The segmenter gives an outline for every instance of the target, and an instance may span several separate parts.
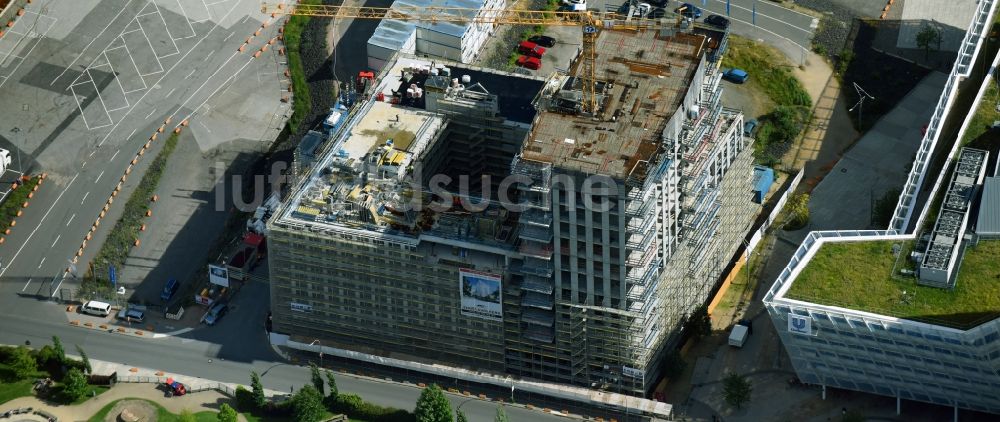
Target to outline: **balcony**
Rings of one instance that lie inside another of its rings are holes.
[[[521,214],[519,221],[523,224],[528,224],[537,226],[550,227],[552,223],[553,219],[550,213],[537,209],[529,209]]]
[[[626,231],[630,233],[642,233],[648,230],[652,225],[655,220],[653,213],[650,213],[643,217],[636,217],[629,219],[628,223],[626,226]]]
[[[551,260],[553,253],[553,246],[550,244],[543,244],[530,241],[522,241],[518,251],[523,255],[548,261]]]
[[[651,265],[630,268],[627,273],[626,278],[626,282],[631,284],[648,285],[650,280],[657,274],[657,270],[659,259],[656,259],[650,262]]]
[[[526,275],[521,286],[522,290],[535,292],[547,295],[551,295],[554,289],[550,279],[543,278],[532,275]]]
[[[526,292],[522,297],[522,307],[532,307],[547,310],[553,310],[553,300],[550,296],[534,292]]]
[[[626,207],[625,214],[633,217],[645,215],[652,207],[652,204],[656,201],[653,197],[644,199],[628,200]]]
[[[552,231],[546,227],[530,225],[522,225],[519,232],[519,236],[520,238],[542,243],[551,243],[553,236]]]
[[[521,317],[521,321],[527,323],[547,327],[552,327],[554,324],[554,318],[553,313],[531,308],[526,308]]]
[[[515,261],[510,267],[510,271],[517,273],[545,278],[551,278],[553,275],[553,271],[551,267],[547,265],[543,266],[534,264]]]
[[[656,248],[648,248],[644,250],[637,250],[630,252],[626,260],[626,265],[630,267],[645,267],[656,255]]]
[[[654,237],[655,230],[647,230],[643,233],[634,233],[630,234],[626,242],[626,248],[630,250],[646,249]]]

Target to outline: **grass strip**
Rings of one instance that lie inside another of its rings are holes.
[[[192,419],[182,415],[178,415],[170,412],[156,402],[148,400],[136,398],[123,398],[109,403],[87,420],[90,422],[104,422],[115,405],[122,400],[141,401],[148,403],[156,409],[156,420],[160,422],[178,422]],[[194,421],[201,422],[213,422],[217,421],[217,412],[209,411],[203,411],[191,414]]]
[[[293,112],[288,122],[293,133],[297,131],[302,121],[309,113],[312,106],[309,86],[305,75],[301,57],[301,34],[311,18],[307,16],[294,15],[289,17],[284,27],[284,43],[287,48],[288,66],[291,77],[293,97],[294,97],[292,108]],[[303,0],[298,3],[305,5],[317,5],[322,4],[322,0]]]
[[[169,157],[177,146],[179,135],[173,132],[165,142],[163,147],[154,159],[126,203],[122,215],[112,228],[93,261],[94,265],[100,265],[102,269],[110,264],[121,270],[131,249],[134,245],[148,209],[151,198],[157,189],[168,163]],[[91,274],[91,277],[86,277],[81,286],[81,292],[103,292],[110,291],[111,287],[105,278]],[[102,270],[96,274],[106,274]]]
[[[17,212],[21,209],[24,202],[28,201],[28,196],[41,179],[38,175],[30,178],[21,185],[11,191],[0,206],[0,233],[10,227],[10,223],[17,217]]]

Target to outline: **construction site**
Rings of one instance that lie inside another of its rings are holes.
[[[705,301],[738,248],[760,206],[752,201],[752,140],[743,136],[743,114],[722,106],[719,64],[729,34],[682,21],[661,21],[661,29],[603,30],[592,39],[594,55],[588,60],[586,47],[569,73],[535,77],[398,54],[372,79],[344,123],[326,140],[312,165],[304,167],[291,193],[268,223],[273,328],[292,342],[322,342],[323,348],[545,382],[645,396],[658,381],[662,354],[676,343],[684,318]]]

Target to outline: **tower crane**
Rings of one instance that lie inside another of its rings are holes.
[[[583,49],[576,75],[582,82],[584,112],[596,115],[598,111],[597,79],[595,66],[597,38],[602,30],[655,30],[674,27],[678,24],[667,20],[655,20],[625,16],[611,12],[577,11],[548,11],[505,9],[480,9],[432,6],[428,7],[416,7],[408,6],[384,8],[380,7],[317,5],[298,4],[292,5],[262,3],[261,11],[274,17],[281,15],[292,15],[342,19],[364,19],[414,21],[434,23],[483,24],[505,24],[580,27],[583,35]]]

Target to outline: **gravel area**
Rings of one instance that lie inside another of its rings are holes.
[[[800,6],[814,10],[823,14],[819,26],[816,31],[812,42],[814,50],[832,58],[844,49],[853,21],[860,16],[855,10],[829,0],[796,0],[795,3]],[[862,0],[866,3],[882,3],[877,0]]]

